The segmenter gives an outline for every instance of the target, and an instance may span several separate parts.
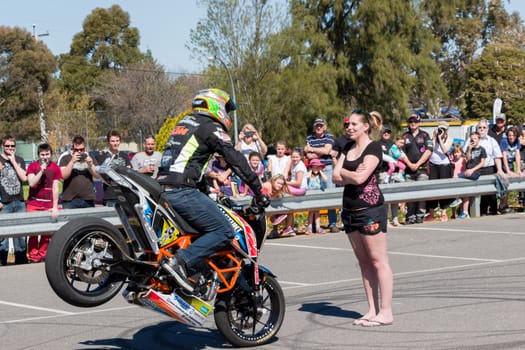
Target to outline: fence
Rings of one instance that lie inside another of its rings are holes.
[[[481,176],[477,181],[462,179],[431,180],[422,182],[411,182],[381,185],[386,202],[391,203],[421,201],[433,199],[464,197],[478,197],[483,194],[496,194],[496,179],[494,175]],[[120,225],[120,221],[113,208],[106,207],[62,210],[57,220],[52,220],[49,212],[16,213],[0,215],[0,238],[36,235],[44,233],[53,233],[70,220],[80,217],[97,217],[102,218],[115,225]],[[297,211],[337,208],[341,206],[343,188],[337,188],[324,191],[309,191],[305,196],[289,197],[273,201],[267,211],[269,213],[287,213]],[[516,190],[525,191],[525,179],[509,179],[509,191]],[[479,215],[479,200],[475,199],[471,201],[471,213],[474,217]],[[248,200],[244,199],[239,202],[245,202]]]

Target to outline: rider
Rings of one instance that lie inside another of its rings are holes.
[[[228,134],[231,123],[228,113],[236,109],[235,103],[226,92],[218,89],[208,89],[199,91],[192,101],[192,113],[180,121],[173,130],[165,147],[162,157],[158,180],[165,190],[167,198],[174,210],[203,235],[185,249],[180,249],[172,257],[161,264],[164,269],[171,274],[181,286],[191,292],[193,288],[187,279],[187,269],[197,264],[204,258],[226,246],[234,237],[233,228],[220,210],[205,193],[199,191],[207,165],[214,153],[221,154],[233,170],[253,191],[255,204],[266,207],[269,203],[269,198],[261,193],[261,184],[257,176],[251,169],[242,153],[236,151]]]

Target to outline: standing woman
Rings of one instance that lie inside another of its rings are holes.
[[[338,161],[333,173],[333,180],[335,184],[344,185],[342,219],[345,230],[351,243],[360,267],[369,309],[361,318],[354,320],[353,324],[371,327],[389,325],[393,323],[392,303],[393,283],[393,275],[389,262],[387,252],[387,214],[383,196],[379,188],[379,175],[382,159],[382,151],[380,143],[371,137],[371,132],[381,130],[382,118],[378,112],[367,113],[361,110],[354,110],[350,117],[350,121],[346,127],[350,138],[356,142],[344,150]]]

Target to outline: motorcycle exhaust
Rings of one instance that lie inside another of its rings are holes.
[[[192,296],[180,295],[175,292],[168,294],[160,293],[151,289],[144,293],[140,293],[139,295],[134,292],[124,291],[123,296],[131,303],[135,303],[165,315],[172,317],[178,321],[191,326],[200,327],[213,310],[213,306],[207,303],[198,297]]]

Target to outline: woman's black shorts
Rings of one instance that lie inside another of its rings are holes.
[[[387,232],[387,226],[388,220],[386,206],[381,205],[376,207],[366,208],[361,210],[351,211],[343,208],[341,215],[342,220],[346,233],[350,233],[356,231],[366,235],[374,235],[380,232]]]

